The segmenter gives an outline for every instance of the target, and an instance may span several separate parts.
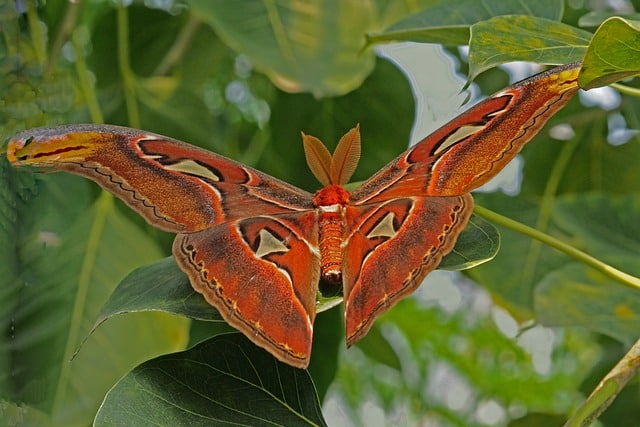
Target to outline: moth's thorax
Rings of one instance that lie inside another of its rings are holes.
[[[341,186],[339,185],[332,184],[317,191],[314,196],[313,202],[316,207],[326,207],[336,205],[341,205],[343,206],[349,203],[350,199],[350,193]]]
[[[346,226],[346,206],[349,202],[349,192],[338,185],[331,185],[318,191],[313,198],[314,205],[318,208],[319,242],[321,261],[321,273],[322,279],[329,283],[338,284],[342,283],[342,273],[343,245]]]

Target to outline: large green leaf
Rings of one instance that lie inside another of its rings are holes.
[[[571,263],[547,275],[535,290],[535,309],[537,318],[541,323],[551,326],[566,326],[581,327],[605,334],[627,344],[631,344],[639,337],[637,325],[640,321],[640,290],[626,287],[604,275],[578,263]],[[629,271],[640,271],[637,267],[637,259],[618,264]]]
[[[32,201],[25,212],[33,219],[32,232],[23,239],[18,248],[23,275],[11,284],[20,297],[20,304],[14,305],[9,312],[14,331],[10,340],[3,344],[3,359],[10,361],[5,389],[15,400],[27,403],[49,415],[56,425],[81,425],[93,416],[103,395],[119,377],[136,364],[149,357],[182,346],[186,340],[184,320],[154,315],[113,322],[96,332],[82,344],[101,306],[117,282],[135,265],[160,255],[157,247],[135,226],[125,219],[115,206],[110,196],[102,195],[97,203],[87,208],[88,185],[85,181],[65,175],[48,176],[41,195]]]
[[[490,0],[481,1],[473,0],[464,0],[453,2],[447,0],[435,2],[416,13],[406,17],[389,27],[383,33],[367,35],[368,44],[392,41],[411,41],[429,43],[438,43],[446,46],[469,45],[470,29],[473,24],[498,16],[515,14],[536,16],[558,21],[562,17],[563,5],[563,0],[546,0],[526,3],[518,1]]]
[[[597,30],[586,54],[580,80],[581,87],[588,89],[607,85],[640,73],[640,45],[637,41],[640,37],[640,21],[629,21],[619,18],[610,18],[601,25]]]
[[[474,78],[485,70],[507,62],[516,61],[528,61],[549,64],[563,64],[583,59],[592,34],[566,24],[543,18],[519,15],[509,15],[492,18],[475,24],[471,28],[471,39],[469,45],[470,79]]]
[[[102,307],[100,315],[97,320],[97,325],[116,315],[131,312],[152,311],[159,311],[187,316],[198,320],[217,321],[223,320],[217,311],[205,301],[203,297],[193,290],[186,275],[178,267],[173,257],[169,257],[148,265],[138,268],[125,277],[111,295],[106,304]]]
[[[555,202],[553,208],[553,222],[573,243],[574,247],[586,251],[591,252],[600,259],[614,265],[620,261],[624,262],[634,258],[636,254],[640,253],[640,223],[638,219],[640,215],[640,192],[615,195],[603,192],[586,192],[578,195],[574,194],[569,194],[559,198]],[[633,270],[628,272],[634,274],[640,274],[640,265]]]
[[[592,329],[628,343],[635,341],[638,336],[637,325],[640,318],[640,290],[624,286],[609,277],[576,263],[572,263],[547,275],[536,289],[535,308],[540,320],[546,324],[579,326]],[[627,273],[640,277],[640,268],[637,262],[637,255],[640,251],[640,229],[637,219],[640,215],[640,197],[638,193],[614,196],[599,192],[564,196],[554,203],[554,224],[573,242],[574,246]]]
[[[462,270],[471,268],[493,259],[498,252],[500,245],[500,236],[497,229],[490,223],[482,218],[473,214],[466,227],[457,239],[454,249],[447,255],[442,260],[438,267],[439,269],[452,270]]]
[[[247,0],[236,1],[232,8],[225,0],[188,0],[192,13],[214,28],[221,38],[230,46],[249,57],[256,67],[269,76],[278,87],[289,92],[309,92],[319,97],[346,93],[359,86],[374,67],[374,52],[360,52],[363,44],[363,36],[375,23],[374,10],[367,1],[360,2],[333,0],[322,3],[310,3],[303,7],[292,1],[276,2],[272,1],[258,2]]]
[[[180,425],[199,426],[222,425],[279,425],[284,426],[299,425],[320,426],[325,425],[313,384],[307,372],[276,361],[263,350],[258,348],[240,334],[228,334],[215,337],[186,351],[163,356],[144,363],[125,376],[107,395],[95,420],[95,426],[130,425],[144,426],[151,425]]]
[[[540,250],[530,238],[512,230],[502,227],[498,227],[501,238],[501,248],[497,255],[489,262],[478,266],[465,272],[475,281],[490,290],[498,303],[509,308],[515,317],[520,320],[529,318],[532,314],[533,296],[533,291],[537,283],[550,271],[563,265],[567,262],[567,258],[544,247]],[[537,203],[522,197],[515,198],[501,194],[476,195],[477,204],[534,227],[539,214],[539,207]]]
[[[12,169],[4,158],[0,158],[0,260],[0,307],[0,324],[3,331],[11,331],[14,312],[20,305],[22,301],[20,293],[21,289],[21,257],[16,247],[20,239],[20,222],[24,220],[25,207],[29,205],[29,200],[35,195],[36,185],[34,176],[18,172]],[[14,396],[16,391],[11,376],[15,363],[11,353],[12,339],[8,334],[1,334],[0,339],[0,396]],[[7,407],[11,406],[11,402],[6,402]]]
[[[575,99],[553,119],[547,129],[552,129],[554,125],[570,126],[575,133],[571,140],[559,141],[548,137],[548,131],[543,130],[534,141],[529,143],[523,152],[524,164],[521,194],[527,197],[534,198],[542,197],[547,190],[550,181],[557,181],[556,194],[602,191],[615,194],[631,193],[640,191],[640,168],[636,167],[640,158],[640,146],[635,139],[625,144],[609,144],[608,139],[608,121],[611,113],[597,108],[584,109],[580,106],[579,99]],[[631,123],[637,120],[638,114],[630,103],[628,112]]]

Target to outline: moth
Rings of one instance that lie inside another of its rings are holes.
[[[180,141],[141,130],[107,125],[72,125],[28,130],[13,137],[7,148],[7,158],[16,167],[29,166],[48,171],[66,171],[89,178],[124,201],[152,225],[176,234],[172,254],[195,290],[217,309],[227,322],[283,362],[302,369],[309,365],[319,280],[343,287],[347,346],[351,346],[368,332],[377,317],[416,289],[427,274],[436,268],[444,255],[450,252],[473,211],[472,191],[496,175],[578,90],[579,62],[545,71],[507,88],[482,101],[408,149],[351,192],[344,188],[356,167],[360,153],[359,127],[347,131],[332,156],[319,139],[303,134],[305,154],[311,170],[324,186],[315,195],[230,159]]]

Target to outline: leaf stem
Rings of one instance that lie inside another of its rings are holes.
[[[83,46],[77,31],[72,34],[71,40],[75,55],[75,64],[76,70],[79,80],[79,84],[91,117],[92,122],[100,124],[104,123],[104,117],[97,98],[95,87],[91,81],[85,59]]]
[[[119,67],[123,85],[125,102],[127,110],[129,125],[138,129],[141,125],[139,111],[136,98],[136,81],[130,65],[129,26],[127,9],[124,5],[122,0],[117,4],[117,29],[118,51],[118,57]]]
[[[547,230],[552,211],[552,204],[563,176],[581,138],[577,136],[564,143],[554,163],[542,196],[538,218],[535,225],[536,230]],[[532,281],[542,248],[542,243],[538,240],[532,240],[524,266],[522,275],[524,284]]]
[[[81,2],[71,1],[67,1],[66,8],[64,14],[55,37],[50,51],[47,65],[47,69],[51,70],[55,67],[55,63],[61,51],[63,46],[73,32],[77,22],[82,4]]]
[[[152,75],[159,76],[167,74],[180,60],[189,47],[192,39],[200,25],[200,21],[192,15],[177,36],[174,42],[154,71]]]
[[[640,97],[640,88],[635,88],[618,83],[612,83],[614,84],[609,85],[620,92],[620,93],[632,96],[639,97]]]
[[[96,261],[98,255],[99,245],[103,236],[108,214],[113,208],[113,196],[105,191],[102,191],[94,206],[93,218],[80,271],[78,277],[77,289],[69,323],[69,330],[65,344],[60,373],[57,383],[52,414],[59,414],[64,405],[67,392],[70,386],[71,366],[69,362],[73,357],[75,349],[79,343],[80,325],[82,325],[82,318],[85,313],[90,283],[92,275],[95,271]]]
[[[640,368],[640,340],[638,340],[624,357],[611,369],[581,406],[575,411],[569,420],[565,423],[565,427],[586,427],[591,425],[610,405],[630,379],[634,377]]]
[[[277,44],[281,53],[286,60],[289,66],[296,66],[295,55],[287,34],[286,27],[282,21],[282,17],[279,11],[278,4],[273,0],[264,0],[264,6],[267,11],[267,16]]]
[[[30,36],[35,53],[36,59],[39,65],[44,66],[46,60],[45,37],[42,30],[42,24],[38,18],[36,2],[35,0],[31,0],[27,2],[27,18],[29,25]]]
[[[496,223],[540,241],[578,260],[624,285],[640,290],[640,279],[617,269],[591,256],[584,252],[549,235],[529,226],[501,215],[486,208],[476,205],[474,209],[475,213],[486,219]]]

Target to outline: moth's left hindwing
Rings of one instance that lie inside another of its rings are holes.
[[[189,276],[192,285],[211,304],[217,309],[226,321],[283,361],[297,367],[304,367],[308,365],[311,349],[320,266],[317,239],[317,221],[314,210],[309,212],[276,216],[259,216],[231,221],[196,233],[178,235],[174,243],[173,253],[180,266]]]

